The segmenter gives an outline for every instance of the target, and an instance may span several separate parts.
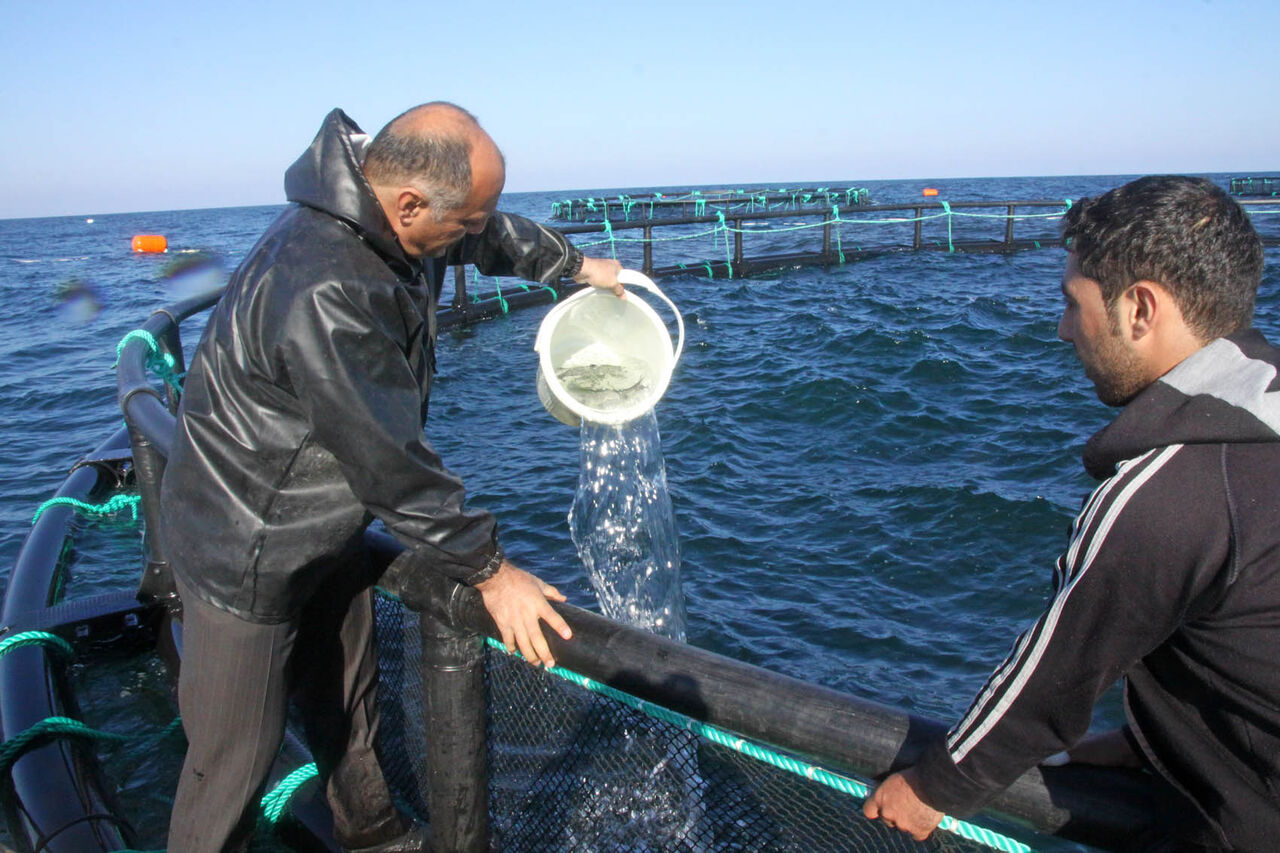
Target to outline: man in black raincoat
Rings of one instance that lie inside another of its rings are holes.
[[[423,432],[434,364],[435,310],[447,264],[470,262],[487,275],[515,275],[545,284],[564,277],[621,292],[617,262],[585,258],[560,233],[495,209],[506,176],[501,152],[472,116],[454,105],[433,102],[393,119],[372,141],[339,109],[330,113],[310,148],[285,172],[286,193],[290,203],[234,272],[192,360],[162,490],[162,536],[184,606],[184,650],[178,699],[189,746],[171,818],[170,851],[244,849],[253,831],[256,805],[283,737],[287,700],[292,693],[304,712],[307,737],[334,814],[336,839],[346,850],[421,850],[424,836],[395,810],[374,751],[378,724],[371,587],[361,542],[365,528],[376,518],[425,565],[479,591],[505,642],[534,662],[553,663],[539,620],[568,639],[569,629],[547,602],[564,596],[504,558],[492,515],[464,507],[464,485],[444,467]]]

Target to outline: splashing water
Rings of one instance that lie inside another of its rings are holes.
[[[569,516],[570,532],[605,616],[681,642],[685,641],[685,611],[680,579],[680,555],[657,422],[653,411],[624,424],[612,425],[584,421],[581,430],[581,469],[579,485]]]
[[[637,419],[613,426],[584,420],[581,428],[580,483],[569,516],[570,532],[605,616],[681,642],[686,640],[685,608],[680,578],[680,555],[656,416],[652,410]],[[657,764],[619,785],[608,783],[593,792],[592,818],[610,821],[619,828],[615,841],[628,850],[666,849],[681,839],[692,838],[706,811],[701,794],[704,784],[699,767],[697,736],[677,729],[658,742]],[[647,754],[638,745],[653,736],[652,721],[627,718],[619,722],[620,753]]]

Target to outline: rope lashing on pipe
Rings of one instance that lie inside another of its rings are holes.
[[[751,758],[813,781],[860,800],[865,800],[871,791],[865,784],[789,756],[781,754],[725,730],[693,719],[558,666],[544,668],[547,672],[586,690],[605,696],[654,718],[680,728]],[[983,827],[945,815],[938,829],[1007,853],[1031,853],[1027,845]],[[492,648],[514,657],[521,657],[518,652],[508,652],[500,641],[486,637],[486,643]]]
[[[128,736],[96,730],[73,718],[54,716],[42,720],[0,744],[0,774],[7,774],[14,763],[23,754],[30,749],[66,737],[117,742],[128,740]]]
[[[72,657],[74,653],[70,644],[58,635],[43,631],[24,631],[0,641],[0,658],[14,649],[33,646],[42,646],[49,650],[58,652],[65,657]]]
[[[109,515],[126,508],[131,510],[133,522],[138,520],[138,506],[142,499],[138,495],[116,494],[102,504],[91,504],[78,499],[67,497],[54,497],[41,504],[34,513],[31,524],[35,524],[44,512],[52,507],[61,505],[70,506],[84,513],[101,516]]]
[[[176,362],[172,354],[163,351],[152,334],[142,329],[138,329],[127,333],[118,344],[116,362],[111,366],[116,367],[124,349],[129,342],[136,339],[141,340],[147,345],[149,351],[146,362],[146,367],[154,372],[176,391],[180,393],[182,389],[181,384],[182,375],[175,372]]]

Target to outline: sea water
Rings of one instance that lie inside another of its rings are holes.
[[[788,269],[755,278],[708,281],[698,264],[726,257],[723,237],[663,243],[659,263],[686,263],[690,272],[662,281],[687,321],[686,349],[658,411],[671,504],[678,530],[688,642],[746,662],[943,721],[954,721],[1050,595],[1053,563],[1092,481],[1080,470],[1080,447],[1115,414],[1097,401],[1069,346],[1056,339],[1063,252],[1049,247],[1006,256],[947,253],[947,222],[925,222],[926,239],[941,239],[943,250],[860,257],[857,244],[872,226],[842,229],[843,266]],[[181,252],[213,252],[228,270],[238,263],[282,207],[265,207],[0,220],[0,586],[4,585],[36,506],[51,496],[72,464],[120,424],[113,370],[116,344],[155,309],[178,299],[181,280],[165,270]],[[546,415],[535,389],[534,336],[545,309],[528,309],[441,335],[427,434],[447,464],[467,482],[469,502],[496,512],[504,546],[518,563],[558,586],[574,604],[595,608],[595,594],[564,519],[581,479],[579,435]],[[875,202],[913,202],[930,185],[952,200],[1077,198],[1118,186],[1127,176],[823,183],[868,186]],[[140,570],[137,530],[125,514],[117,520],[83,522],[85,536],[74,549],[68,597],[135,587]],[[148,668],[110,680],[84,669],[87,707],[146,694],[148,713],[86,719],[97,727],[162,730],[174,710],[165,673]],[[143,846],[163,846],[164,796],[174,777],[130,756],[126,786],[155,792],[159,803],[149,812],[128,795],[126,805],[136,825],[161,829],[141,838]],[[1268,248],[1255,325],[1280,343],[1280,250]],[[818,231],[744,236],[746,255],[798,247]],[[502,208],[542,220],[562,193],[506,195]],[[136,233],[166,233],[172,248],[168,257],[134,255],[129,242]],[[639,262],[640,246],[619,241],[616,251],[629,266]],[[1098,727],[1123,718],[1112,701],[1096,714]],[[1261,229],[1276,233],[1280,215],[1254,217]],[[199,336],[197,317],[183,331],[188,352]],[[991,224],[971,217],[951,224],[976,231]],[[514,284],[481,276],[480,290]],[[607,258],[611,246],[596,244],[586,251]]]

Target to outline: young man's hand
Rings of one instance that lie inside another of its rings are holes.
[[[944,815],[919,799],[913,786],[914,772],[909,768],[903,772],[892,774],[864,801],[863,812],[868,819],[879,820],[891,827],[910,834],[916,841],[925,841],[936,828]]]

